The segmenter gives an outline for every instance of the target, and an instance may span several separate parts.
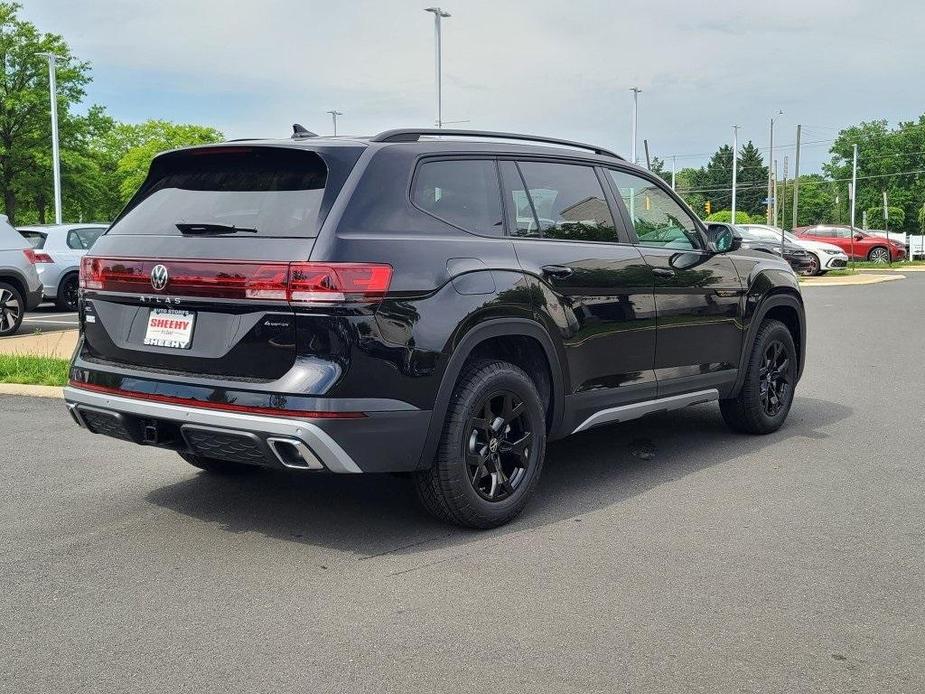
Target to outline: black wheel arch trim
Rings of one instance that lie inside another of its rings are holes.
[[[431,415],[431,422],[419,462],[419,468],[430,467],[438,447],[451,397],[465,362],[479,344],[496,337],[505,336],[517,336],[534,338],[539,342],[547,358],[551,374],[550,419],[550,431],[555,432],[560,428],[563,416],[564,386],[560,361],[548,332],[538,322],[525,318],[495,318],[475,325],[458,341],[450,356],[442,377]]]
[[[798,292],[785,287],[781,287],[757,299],[759,303],[749,323],[740,359],[738,374],[733,390],[733,394],[737,394],[741,389],[747,374],[748,360],[751,354],[758,331],[767,314],[771,309],[782,306],[789,307],[796,311],[800,327],[797,381],[802,375],[805,363],[806,343],[806,326],[804,305]]]

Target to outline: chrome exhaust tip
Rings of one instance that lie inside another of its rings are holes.
[[[269,437],[265,441],[283,466],[290,469],[307,470],[323,470],[324,466],[317,457],[302,441],[293,438]]]

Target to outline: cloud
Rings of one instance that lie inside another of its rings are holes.
[[[925,52],[917,33],[923,12],[917,0],[872,3],[861,0],[779,0],[775,2],[660,2],[656,0],[588,1],[444,0],[453,16],[444,23],[444,119],[469,121],[467,127],[534,132],[592,141],[624,151],[629,151],[630,85],[640,85],[640,131],[657,155],[706,153],[731,138],[731,125],[741,125],[740,137],[767,146],[767,117],[783,107],[778,143],[788,145],[795,122],[807,124],[807,139],[834,138],[834,128],[871,118],[910,119],[923,111],[916,91]],[[228,0],[31,0],[24,13],[44,30],[63,34],[80,57],[92,61],[95,79],[88,98],[105,104],[116,117],[133,120],[159,116],[214,124],[231,137],[285,133],[294,119],[324,133],[329,108],[342,110],[341,131],[366,133],[401,125],[430,125],[433,120],[433,21],[423,2],[356,0],[350,3],[297,0],[234,1]],[[825,146],[807,148],[803,164],[812,171],[827,157]],[[679,159],[679,165],[699,164],[703,156]]]

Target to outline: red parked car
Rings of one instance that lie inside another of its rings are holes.
[[[904,259],[906,254],[904,246],[900,243],[891,240],[887,241],[885,237],[868,234],[861,230],[847,226],[825,225],[817,225],[793,229],[793,233],[802,238],[834,244],[839,247],[853,260],[868,260],[873,262],[886,263],[891,259],[895,261]]]

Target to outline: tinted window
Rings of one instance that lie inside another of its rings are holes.
[[[225,149],[197,150],[170,155],[155,160],[149,178],[131,203],[127,211],[111,228],[111,234],[159,234],[180,235],[176,223],[230,226],[258,230],[253,235],[283,237],[312,237],[317,235],[320,209],[327,178],[327,168],[320,156],[313,152],[282,148],[233,147]]]
[[[31,248],[36,249],[43,249],[46,239],[46,235],[38,232],[30,231],[20,231],[20,233],[28,242]]]
[[[622,171],[608,170],[630,215],[640,244],[684,249],[701,248],[701,242],[697,228],[689,213],[666,192],[654,183],[648,180]]]
[[[503,229],[501,201],[496,165],[493,160],[445,160],[441,161],[428,161],[421,164],[415,177],[412,200],[420,209],[463,229],[478,234],[500,235]]]
[[[512,206],[517,218],[512,226],[516,235],[587,241],[617,241],[616,232],[613,219],[601,185],[593,168],[588,166],[566,164],[531,162],[518,163],[523,180],[515,178],[510,188]]]
[[[67,237],[67,244],[69,248],[80,250],[86,250],[90,249],[97,239],[106,230],[102,228],[85,228],[81,229],[74,229],[69,231]]]

